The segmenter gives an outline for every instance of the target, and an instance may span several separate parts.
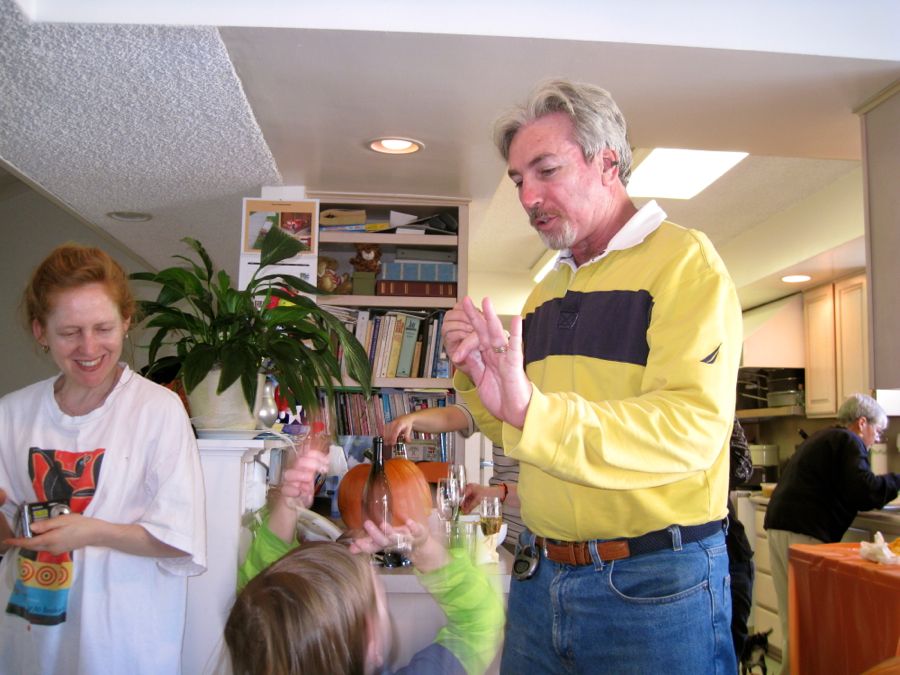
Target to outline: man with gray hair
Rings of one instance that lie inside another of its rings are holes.
[[[900,475],[891,473],[879,476],[872,473],[869,458],[869,448],[880,439],[889,422],[885,412],[872,397],[858,393],[849,397],[838,410],[838,425],[816,432],[801,445],[787,463],[768,504],[764,522],[768,539],[772,574],[779,606],[779,617],[783,629],[782,674],[787,674],[789,666],[788,639],[788,599],[787,592],[788,550],[790,545],[831,543],[840,541],[859,512],[880,508],[897,497],[900,486]]]
[[[467,297],[446,314],[442,330],[448,353],[458,369],[453,383],[473,413],[480,429],[520,464],[519,494],[526,531],[520,536],[501,666],[503,673],[561,673],[737,672],[729,626],[731,610],[724,531],[728,490],[729,452],[741,342],[740,308],[734,285],[706,235],[671,224],[655,201],[637,209],[625,191],[632,164],[624,117],[607,91],[591,85],[554,80],[537,89],[527,104],[497,122],[495,139],[533,227],[549,247],[562,251],[556,267],[532,292],[507,335],[488,298],[479,309]]]

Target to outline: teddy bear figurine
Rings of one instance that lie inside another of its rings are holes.
[[[356,272],[373,272],[377,274],[380,272],[382,253],[379,244],[355,243],[357,254],[349,261]]]
[[[335,292],[341,294],[350,294],[352,287],[352,281],[349,274],[339,274],[337,270],[338,264],[337,260],[328,256],[319,256],[317,266],[317,287],[327,292]]]

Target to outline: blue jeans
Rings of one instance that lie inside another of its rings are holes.
[[[501,672],[509,675],[574,673],[649,674],[661,673],[710,674],[736,674],[737,666],[730,629],[731,609],[727,553],[722,531],[702,540],[681,545],[677,530],[672,548],[604,563],[593,549],[594,565],[576,566],[555,563],[542,556],[535,574],[530,580],[511,580]],[[523,541],[534,536],[526,530]]]

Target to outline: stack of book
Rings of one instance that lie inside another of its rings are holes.
[[[376,294],[390,296],[455,297],[457,293],[457,273],[456,252],[445,249],[434,249],[398,247],[394,260],[383,264],[380,279],[376,281]]]

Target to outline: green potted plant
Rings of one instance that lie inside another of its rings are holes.
[[[322,294],[315,286],[289,274],[265,274],[267,267],[296,255],[303,250],[302,244],[274,226],[262,241],[259,267],[243,290],[233,287],[230,276],[224,270],[214,271],[211,259],[200,242],[191,238],[181,239],[194,251],[200,262],[181,255],[172,256],[184,261],[187,265],[170,267],[155,273],[143,272],[131,274],[132,279],[159,284],[161,288],[155,301],[140,301],[139,308],[148,328],[158,329],[149,342],[148,374],[165,369],[175,370],[189,397],[200,384],[220,371],[215,392],[220,395],[239,381],[247,409],[253,411],[260,373],[272,375],[278,382],[281,393],[292,407],[299,405],[309,412],[318,408],[318,388],[324,388],[331,396],[334,382],[341,378],[338,348],[343,352],[347,373],[357,381],[368,396],[371,389],[371,370],[365,350],[339,319],[301,293]],[[175,354],[159,356],[164,344],[174,348]]]

